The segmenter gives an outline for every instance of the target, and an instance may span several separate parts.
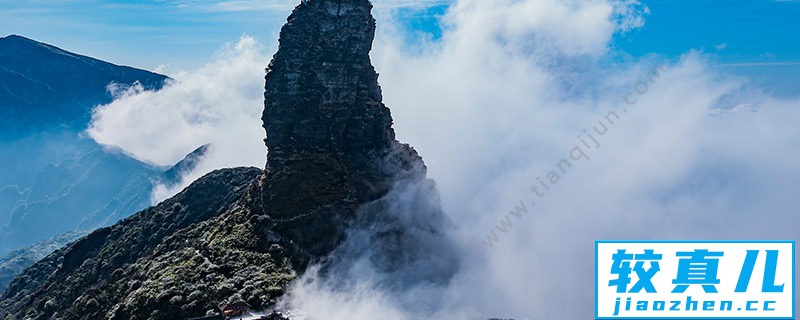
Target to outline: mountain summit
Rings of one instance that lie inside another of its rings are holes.
[[[137,82],[149,89],[160,89],[168,77],[143,70],[117,65],[66,51],[56,47],[17,35],[11,35],[0,38],[0,129],[0,137],[7,138],[12,135],[18,136],[54,127],[66,127],[76,131],[84,129],[91,116],[91,108],[97,105],[111,102],[112,96],[105,88],[111,83],[129,85]]]
[[[372,6],[368,0],[318,0],[305,2],[296,8],[281,31],[278,50],[267,70],[263,120],[267,135],[268,158],[263,193],[264,212],[275,218],[286,220],[277,226],[279,231],[312,255],[324,255],[336,245],[348,221],[352,220],[356,207],[386,194],[400,175],[425,168],[421,158],[409,146],[396,143],[390,110],[382,104],[381,90],[377,81],[378,76],[371,64],[369,55],[375,31],[375,21],[370,12]]]
[[[369,0],[307,0],[297,6],[280,32],[280,48],[267,68],[264,117],[269,152],[265,171],[244,168],[220,170],[200,179],[178,195],[109,228],[101,229],[49,256],[18,277],[0,297],[0,317],[35,319],[178,319],[217,314],[219,306],[245,303],[257,311],[274,307],[294,279],[307,271],[310,265],[321,265],[322,275],[343,283],[353,264],[367,265],[385,278],[384,284],[394,289],[420,282],[433,284],[447,282],[459,265],[445,234],[450,224],[440,209],[436,187],[426,176],[426,168],[420,156],[409,146],[396,142],[389,109],[381,103],[381,92],[369,56],[375,28]]]

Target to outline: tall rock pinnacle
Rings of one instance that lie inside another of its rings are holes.
[[[348,155],[359,154],[375,150],[386,149],[394,140],[390,111],[381,102],[381,91],[377,81],[378,76],[370,62],[369,54],[375,31],[375,21],[370,13],[372,6],[368,0],[310,0],[298,5],[281,31],[278,50],[269,66],[266,78],[265,107],[263,118],[267,136],[266,142],[270,152],[268,157],[272,166],[279,165],[296,153],[330,153],[343,152]]]
[[[273,218],[286,220],[277,229],[314,255],[325,254],[331,250],[358,206],[386,195],[397,175],[414,167],[425,168],[421,160],[412,149],[396,142],[389,109],[383,105],[377,74],[371,64],[369,55],[375,32],[375,21],[371,14],[372,4],[366,0],[308,0],[300,4],[292,13],[280,33],[279,48],[267,70],[263,120],[267,135],[268,159],[264,195],[265,211]]]

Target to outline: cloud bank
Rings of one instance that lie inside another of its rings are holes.
[[[635,2],[573,1],[460,1],[452,6],[442,19],[445,29],[441,40],[427,43],[422,53],[403,42],[402,30],[383,25],[373,53],[387,104],[392,108],[399,139],[412,143],[425,158],[431,176],[439,183],[445,210],[458,228],[452,236],[459,245],[464,269],[447,285],[388,290],[377,285],[382,275],[363,277],[348,289],[324,284],[312,271],[298,282],[287,305],[303,311],[306,319],[369,319],[377,315],[389,319],[485,319],[496,317],[523,319],[589,319],[593,317],[594,240],[604,239],[796,239],[800,221],[793,215],[792,195],[800,191],[800,168],[790,159],[799,159],[800,131],[791,124],[800,119],[800,102],[772,97],[745,82],[711,71],[703,55],[691,51],[677,59],[654,57],[612,62],[613,35],[642,26],[648,10]],[[556,166],[566,157],[572,166],[564,173]],[[435,296],[436,309],[419,302]]]
[[[153,196],[155,202],[163,200],[179,191],[193,180],[214,169],[238,166],[250,166],[263,167],[266,160],[266,149],[262,140],[264,135],[260,118],[263,107],[263,85],[264,69],[269,60],[265,49],[252,38],[244,36],[237,43],[225,45],[209,63],[198,70],[178,72],[171,76],[175,79],[161,90],[156,92],[143,90],[139,85],[127,88],[109,87],[116,98],[113,102],[96,108],[88,132],[93,139],[102,144],[120,147],[126,152],[139,160],[162,166],[172,165],[201,145],[211,144],[209,151],[194,171],[187,174],[179,185],[174,187],[158,186]]]
[[[326,285],[312,271],[297,282],[284,307],[302,311],[307,319],[414,319],[477,319],[495,317],[555,319],[589,319],[593,315],[594,240],[606,239],[797,239],[796,195],[800,192],[800,127],[800,101],[775,97],[741,79],[714,72],[703,55],[692,51],[674,60],[660,57],[613,59],[613,35],[645,25],[647,10],[637,1],[461,0],[453,3],[441,20],[444,32],[438,41],[425,34],[411,34],[394,19],[395,8],[376,6],[379,28],[372,56],[378,70],[386,104],[392,109],[399,138],[419,149],[440,189],[444,209],[456,226],[452,235],[464,267],[449,284],[393,289],[378,286],[388,275],[358,269],[348,287]],[[91,133],[99,142],[119,146],[139,158],[161,164],[171,163],[201,144],[212,141],[219,149],[194,176],[216,166],[263,165],[264,151],[260,122],[262,79],[267,56],[247,39],[203,69],[175,77],[182,80],[159,93],[126,89],[119,100],[98,110]],[[566,158],[571,163],[567,171],[557,166]],[[436,299],[433,306],[420,307],[424,299]],[[352,268],[362,268],[356,256]]]

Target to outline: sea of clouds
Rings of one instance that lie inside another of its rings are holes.
[[[395,17],[396,8],[375,4],[379,28],[372,55],[384,92],[384,101],[392,110],[399,139],[414,146],[424,158],[440,190],[443,209],[456,226],[450,237],[457,244],[462,268],[448,284],[388,289],[376,285],[385,274],[365,272],[349,286],[338,288],[317,280],[313,271],[297,282],[284,306],[301,311],[310,319],[451,319],[510,317],[521,319],[592,319],[594,304],[594,240],[607,239],[797,239],[800,222],[795,198],[800,192],[800,101],[771,94],[744,79],[712,70],[704,54],[690,51],[675,59],[654,54],[645,58],[612,59],[614,36],[646,25],[647,8],[635,1],[460,0],[453,3],[439,20],[443,28],[441,39],[409,32]],[[160,165],[170,165],[201,144],[212,143],[209,154],[178,188],[160,188],[153,201],[163,200],[211,169],[245,165],[263,167],[266,153],[261,125],[264,69],[276,47],[245,37],[226,47],[203,68],[170,74],[176,80],[158,93],[131,88],[121,90],[113,104],[97,107],[89,134],[100,143],[117,146],[141,160]],[[567,172],[555,169],[563,158],[571,162]],[[593,131],[603,122],[608,130],[601,135]],[[435,297],[436,304],[419,307]],[[536,185],[542,196],[531,190]]]

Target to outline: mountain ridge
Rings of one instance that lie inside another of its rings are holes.
[[[393,276],[379,284],[393,289],[423,283],[434,285],[446,284],[460,266],[455,251],[446,234],[451,226],[441,209],[435,183],[426,177],[427,169],[420,155],[411,146],[396,141],[390,111],[383,103],[378,77],[369,57],[376,26],[368,0],[306,0],[296,6],[280,33],[278,50],[267,68],[263,118],[268,151],[266,169],[251,169],[235,188],[210,188],[227,180],[223,173],[237,175],[240,169],[226,169],[198,180],[180,194],[111,227],[101,229],[55,253],[21,274],[0,297],[0,317],[40,320],[49,319],[178,319],[217,314],[219,306],[243,301],[261,312],[275,307],[295,279],[313,266],[320,266],[322,278],[336,279],[363,258],[374,271]],[[187,209],[201,198],[214,198],[216,210]],[[129,250],[142,237],[165,226],[142,250]],[[192,223],[178,223],[191,216]]]
[[[146,89],[155,90],[160,89],[170,77],[127,66],[114,64],[91,57],[70,52],[57,47],[18,35],[10,35],[0,38],[0,117],[0,123],[4,129],[0,133],[1,138],[18,137],[35,132],[59,127],[76,131],[83,130],[90,119],[92,108],[98,104],[109,103],[113,97],[105,88],[110,84],[131,85],[138,82]]]
[[[13,281],[2,295],[0,306],[0,316],[13,317],[12,312],[21,306],[13,303],[34,302],[34,307],[19,314],[38,319],[45,319],[62,317],[72,319],[91,319],[106,318],[105,311],[96,309],[88,311],[82,309],[97,307],[97,300],[103,301],[104,294],[117,293],[121,290],[132,289],[133,293],[142,285],[119,280],[121,272],[136,273],[139,268],[146,268],[151,255],[156,254],[163,239],[173,237],[177,231],[197,223],[202,223],[225,210],[240,197],[262,170],[254,168],[236,168],[214,171],[199,179],[176,196],[126,219],[110,227],[99,229],[74,243],[53,253],[43,260],[36,263]],[[153,302],[162,310],[166,310],[159,299],[154,298]],[[94,289],[86,291],[69,289],[78,287]],[[34,301],[17,300],[29,296]],[[164,315],[165,319],[170,319],[170,313]],[[63,310],[51,310],[60,306]],[[110,242],[117,246],[106,246]],[[128,319],[123,315],[118,319]],[[140,276],[146,277],[147,272]],[[50,312],[55,312],[51,318]]]
[[[154,74],[158,77],[165,79],[170,79],[168,76],[122,64],[118,64],[106,61],[92,56],[71,52],[56,46],[17,34],[11,34],[4,37],[0,37],[0,41],[10,41],[28,43],[40,47],[53,53],[80,60],[90,65],[95,64],[109,65],[114,67],[121,68],[137,73],[145,72]]]
[[[150,205],[154,181],[168,182],[187,170],[191,170],[201,159],[202,155],[195,155],[192,161],[183,162],[169,173],[161,173],[171,168],[157,167],[135,159],[120,150],[100,145],[87,137],[82,130],[88,126],[93,108],[100,104],[110,102],[113,96],[108,89],[109,82],[124,86],[140,84],[151,90],[158,90],[170,79],[166,76],[131,67],[118,65],[69,51],[18,35],[0,37],[0,165],[5,171],[0,177],[0,260],[13,262],[13,268],[6,268],[3,273],[4,279],[34,262],[30,257],[39,257],[53,248],[47,239],[71,231],[85,232],[114,223]],[[11,251],[24,248],[32,249],[31,254],[20,255]]]

